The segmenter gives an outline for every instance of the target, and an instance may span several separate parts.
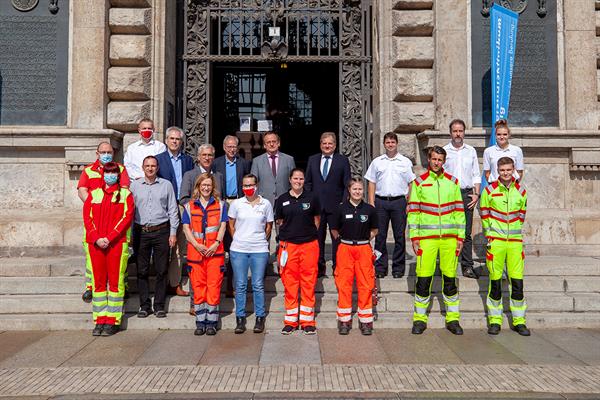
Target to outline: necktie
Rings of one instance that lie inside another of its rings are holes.
[[[277,174],[276,167],[276,157],[277,156],[273,155],[268,156],[271,158],[271,166],[273,177],[276,177],[276,172]]]
[[[323,180],[326,180],[328,174],[329,166],[330,156],[325,156],[325,161],[323,166],[322,175]]]

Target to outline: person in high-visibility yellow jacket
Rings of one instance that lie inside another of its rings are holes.
[[[465,233],[465,213],[458,180],[444,171],[443,166],[447,153],[442,147],[434,146],[428,151],[429,170],[412,182],[408,211],[409,235],[417,258],[414,312],[412,334],[421,334],[427,327],[427,311],[431,297],[431,289],[438,251],[440,259],[440,268],[443,280],[443,297],[446,308],[446,328],[454,334],[462,335],[463,331],[459,323],[459,295],[456,280],[457,259],[461,251]]]
[[[523,291],[523,282],[524,260],[522,228],[525,219],[527,198],[526,190],[513,178],[514,162],[510,157],[503,157],[498,160],[499,179],[486,187],[482,194],[480,206],[480,212],[484,233],[488,240],[488,248],[486,254],[486,265],[489,271],[489,287],[487,301],[488,320],[489,324],[488,333],[496,336],[500,331],[502,322],[502,278],[505,262],[510,286],[510,308],[512,316],[513,327],[521,336],[529,336],[530,332],[525,323],[526,304]]]

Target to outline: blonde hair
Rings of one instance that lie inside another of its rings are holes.
[[[197,177],[195,181],[192,195],[192,199],[196,200],[200,198],[200,187],[202,182],[207,179],[211,179],[212,187],[211,196],[218,200],[220,195],[216,187],[216,180],[213,174],[208,172],[204,172]]]

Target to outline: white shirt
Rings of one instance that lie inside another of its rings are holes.
[[[481,184],[481,175],[479,167],[479,163],[476,150],[470,145],[464,144],[459,148],[454,147],[451,142],[444,146],[447,153],[446,160],[443,166],[444,170],[453,176],[458,179],[461,189],[468,189],[473,188],[475,184]]]
[[[322,153],[320,164],[320,168],[321,176],[323,176],[324,169],[323,169],[325,164],[326,158],[324,157],[329,157],[328,172],[328,174],[331,170],[333,159],[333,154],[327,156],[323,154]]]
[[[504,150],[497,145],[491,146],[485,149],[483,156],[483,167],[484,171],[490,171],[490,176],[488,180],[490,182],[496,181],[498,178],[498,174],[497,161],[503,157],[510,157],[515,162],[515,170],[512,176],[516,179],[519,179],[520,177],[516,170],[524,170],[523,154],[521,148],[517,146],[509,144]]]
[[[229,218],[235,219],[235,230],[230,250],[245,253],[264,253],[269,251],[269,245],[265,233],[265,227],[267,223],[274,221],[273,208],[268,200],[258,195],[260,201],[253,206],[249,202],[246,197],[240,198],[231,202],[228,213]]]
[[[408,195],[409,185],[416,177],[412,169],[412,163],[408,158],[403,156],[398,152],[393,158],[389,158],[384,154],[374,159],[369,166],[364,178],[370,182],[375,183],[376,189],[375,194],[379,196],[388,196],[392,197],[406,195]]]
[[[153,139],[146,144],[141,139],[128,146],[127,150],[124,156],[124,165],[131,180],[139,179],[145,176],[142,167],[144,158],[151,155],[155,156],[167,150],[165,144]]]

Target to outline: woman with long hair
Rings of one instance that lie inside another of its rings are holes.
[[[188,242],[187,255],[187,262],[190,268],[190,281],[193,288],[193,296],[196,324],[195,335],[216,335],[219,316],[220,293],[225,267],[225,261],[223,243],[222,243],[228,219],[226,203],[220,200],[216,187],[216,181],[212,174],[205,172],[198,176],[195,182],[191,200],[185,204],[182,218],[183,230]]]
[[[120,186],[121,169],[116,162],[109,162],[104,165],[103,174],[104,185],[91,191],[83,206],[83,216],[85,228],[85,240],[86,260],[92,271],[92,291],[93,317],[95,324],[92,334],[96,336],[111,336],[119,331],[122,319],[125,290],[124,278],[127,266],[131,224],[134,212],[134,199],[129,189]]]

